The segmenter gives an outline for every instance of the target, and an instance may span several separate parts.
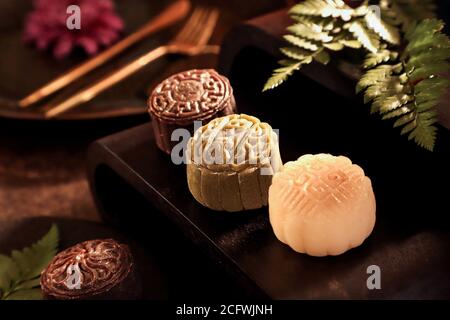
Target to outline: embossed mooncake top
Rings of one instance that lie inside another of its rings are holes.
[[[336,157],[328,154],[319,154],[317,155],[305,155],[301,157],[296,161],[286,163],[282,171],[278,172],[273,179],[273,188],[277,188],[277,193],[282,197],[281,202],[285,202],[290,206],[296,206],[299,212],[303,212],[303,214],[313,214],[317,212],[330,212],[328,211],[315,210],[324,206],[331,208],[336,205],[341,206],[345,206],[348,201],[356,197],[362,192],[367,189],[367,183],[371,185],[370,180],[365,175],[363,170],[358,165],[352,164],[351,160],[345,157],[341,156]]]
[[[158,85],[153,92],[149,100],[149,109],[152,114],[162,120],[169,122],[183,122],[207,119],[228,106],[231,102],[233,91],[231,86],[227,78],[219,74],[214,70],[208,68],[203,70],[192,70],[179,73],[170,77]]]
[[[121,244],[112,239],[104,239],[102,240],[91,240],[80,243],[57,254],[49,265],[43,272],[41,278],[41,286],[44,292],[56,297],[67,299],[86,296],[90,296],[107,291],[125,279],[131,271],[133,264],[131,253],[127,245]]]
[[[188,157],[193,163],[217,170],[230,169],[234,171],[240,171],[250,166],[259,167],[267,166],[271,165],[271,158],[275,153],[279,153],[277,136],[269,124],[262,122],[255,117],[243,114],[239,115],[235,114],[212,120],[206,125],[198,129],[195,133],[189,144]],[[276,163],[271,166],[279,166],[282,164]]]
[[[281,171],[274,175],[269,190],[269,218],[275,234],[280,241],[288,245],[297,252],[319,257],[331,255],[338,255],[358,246],[370,235],[374,227],[376,219],[376,201],[370,180],[360,167],[344,156],[333,156],[329,154],[319,154],[317,155],[304,155],[295,161],[286,163]]]

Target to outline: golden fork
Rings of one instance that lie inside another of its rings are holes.
[[[150,63],[163,56],[169,54],[179,54],[191,56],[203,54],[218,54],[221,48],[216,45],[207,45],[217,23],[219,16],[219,11],[216,9],[199,6],[193,12],[183,28],[173,40],[166,45],[161,46],[151,51],[89,86],[76,93],[66,100],[61,102],[51,103],[45,108],[44,118],[51,118],[56,116],[92,99],[102,92],[143,68]]]
[[[19,107],[26,108],[40,101],[44,98],[67,86],[75,80],[88,73],[111,59],[138,42],[158,31],[177,22],[186,16],[190,8],[190,4],[189,0],[178,0],[167,8],[161,13],[138,30],[99,54],[52,81],[29,95],[18,102]]]

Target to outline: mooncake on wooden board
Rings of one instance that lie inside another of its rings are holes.
[[[359,246],[371,233],[374,227],[376,218],[376,204],[371,181],[365,174],[362,168],[352,163],[350,159],[342,156],[337,157],[327,154],[305,155],[295,161],[286,163],[281,171],[274,175],[269,191],[269,209],[270,221],[275,234],[280,241],[288,245],[295,251],[315,256],[339,255],[352,248]]]
[[[212,69],[195,69],[178,73],[165,80],[154,89],[148,101],[149,111],[152,121],[156,142],[159,148],[166,153],[170,154],[173,147],[177,142],[171,142],[171,136],[173,131],[179,128],[184,128],[193,133],[194,121],[209,121],[214,118],[235,113],[236,105],[232,88],[228,79]]]
[[[234,212],[245,210],[257,209],[268,204],[268,189],[271,183],[273,174],[279,171],[282,165],[278,144],[278,137],[269,124],[265,123],[254,117],[242,114],[240,115],[231,115],[215,119],[197,130],[194,135],[189,141],[186,154],[187,160],[187,177],[189,189],[195,199],[203,205],[214,210]]]

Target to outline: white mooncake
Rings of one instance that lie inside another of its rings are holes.
[[[342,156],[337,157],[327,154],[305,155],[295,161],[286,163],[281,171],[274,175],[269,191],[269,207],[270,221],[275,234],[280,241],[290,246],[293,250],[313,256],[339,255],[352,248],[359,246],[371,233],[374,227],[376,218],[376,203],[371,181],[365,174],[362,168],[352,163],[350,159]]]
[[[257,118],[243,114],[236,114],[214,119],[206,125],[198,129],[188,143],[187,156],[187,178],[189,189],[195,199],[203,205],[213,210],[234,212],[245,210],[257,209],[267,205],[268,199],[268,190],[271,183],[273,174],[281,168],[282,164],[279,151],[277,135],[267,123],[262,122]]]

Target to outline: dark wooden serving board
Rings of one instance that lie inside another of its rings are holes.
[[[369,107],[361,105],[357,97],[350,99],[346,90],[352,82],[336,72],[312,66],[295,75],[287,84],[269,93],[261,93],[261,87],[277,63],[269,49],[279,42],[274,35],[270,42],[270,27],[244,25],[239,27],[225,40],[224,50],[219,68],[228,75],[235,90],[239,111],[257,116],[280,131],[280,150],[284,162],[294,160],[303,154],[323,152],[347,156],[362,167],[372,180],[377,200],[377,222],[373,233],[362,246],[337,257],[316,258],[296,253],[276,239],[269,223],[267,208],[249,212],[233,213],[214,212],[198,204],[189,192],[186,180],[185,167],[173,165],[170,158],[157,149],[150,123],[102,139],[93,144],[89,152],[89,175],[91,187],[98,206],[105,219],[118,225],[152,223],[152,214],[143,206],[135,206],[138,201],[155,207],[209,257],[223,268],[241,288],[255,297],[268,297],[274,299],[417,299],[450,298],[450,226],[448,192],[450,149],[450,132],[441,126],[435,152],[431,153],[421,149],[394,130],[392,124],[369,115]],[[367,268],[370,264],[381,267],[382,290],[367,290]],[[261,19],[259,23],[270,26],[270,19]],[[234,42],[239,50],[231,48]]]

